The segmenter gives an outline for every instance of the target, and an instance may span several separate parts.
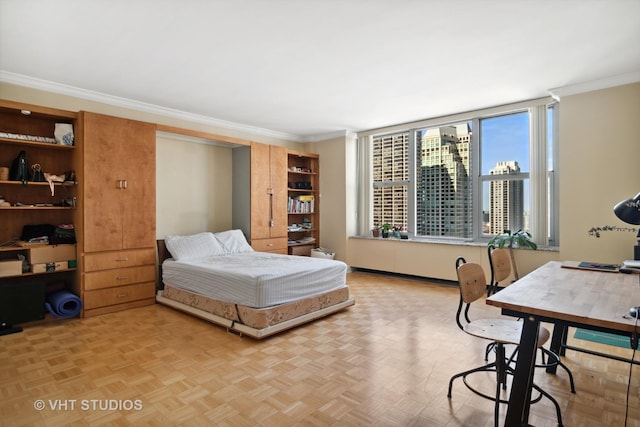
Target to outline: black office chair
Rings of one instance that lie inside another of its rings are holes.
[[[507,249],[499,248],[489,245],[488,248],[488,255],[491,272],[491,280],[487,288],[487,295],[490,296],[502,289],[500,285],[511,276],[512,269],[511,258]],[[567,366],[563,363],[558,355],[544,347],[540,346],[541,358],[541,362],[535,365],[539,368],[547,368],[559,366],[565,370],[569,377],[571,393],[575,393],[575,388],[574,379],[572,373]],[[485,360],[488,360],[488,355],[492,348],[492,343],[486,347]],[[517,349],[508,360],[512,361],[516,359]]]
[[[491,341],[494,345],[495,351],[495,361],[486,364],[457,374],[451,377],[449,384],[447,397],[451,398],[454,379],[461,378],[466,387],[479,396],[495,401],[494,414],[496,427],[499,422],[499,404],[509,402],[501,397],[501,391],[507,387],[507,375],[512,375],[514,371],[505,355],[505,345],[510,344],[518,346],[520,339],[522,323],[514,319],[500,317],[474,320],[470,320],[469,311],[471,304],[486,295],[486,279],[483,268],[478,264],[466,262],[464,258],[458,257],[455,261],[460,293],[460,298],[456,316],[456,324],[467,334]],[[477,372],[496,372],[496,388],[495,395],[489,395],[472,386],[467,380],[468,376]],[[531,404],[540,401],[543,396],[549,399],[555,406],[558,424],[562,427],[562,418],[559,405],[553,397],[535,384],[531,386],[540,394],[531,400]],[[538,345],[542,346],[551,336],[547,328],[539,327]]]

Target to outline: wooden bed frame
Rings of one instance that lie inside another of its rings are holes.
[[[164,297],[164,284],[162,280],[162,264],[165,259],[172,257],[166,247],[164,240],[157,240],[158,259],[158,282],[156,296],[156,301],[161,304],[171,307],[221,326],[225,327],[228,331],[258,339],[264,338],[272,335],[318,319],[344,309],[355,304],[355,300],[351,297],[339,303],[308,313],[279,322],[263,328],[258,329],[244,324],[240,321],[232,320],[200,309],[184,303]]]

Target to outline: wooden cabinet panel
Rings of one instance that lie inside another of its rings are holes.
[[[112,250],[119,250],[125,248],[153,247],[155,243],[155,125],[92,113],[82,112],[84,151],[83,173],[84,179],[83,201],[84,211],[84,252]]]
[[[271,237],[269,224],[272,199],[270,195],[270,146],[264,144],[252,143],[251,147],[250,174],[250,194],[251,200],[250,205],[251,217],[250,240],[262,239]]]
[[[95,315],[154,303],[156,274],[155,257],[155,233],[156,229],[155,212],[155,149],[156,141],[154,124],[91,113],[82,112],[80,118],[83,143],[83,168],[84,184],[82,188],[83,200],[82,210],[84,227],[82,275],[83,315]]]
[[[286,184],[287,176],[286,172],[287,158],[287,148],[276,146],[254,143],[251,146],[251,163],[250,167],[251,179],[250,189],[251,193],[251,226],[250,239],[252,240],[287,236],[287,222],[286,207],[287,199]]]
[[[251,241],[251,245],[254,250],[264,252],[271,252],[276,251],[281,252],[283,249],[285,254],[287,251],[287,238],[274,238],[272,239],[255,239]]]
[[[150,298],[154,298],[155,292],[155,282],[140,283],[140,284],[90,291],[85,293],[84,298],[84,309],[91,310],[96,308],[112,306],[127,303],[133,301],[142,300]]]
[[[89,272],[110,269],[128,267],[149,264],[154,266],[156,261],[154,249],[139,249],[137,250],[119,251],[99,253],[92,253],[84,255],[84,271]]]
[[[289,255],[310,256],[311,252],[315,245],[313,244],[309,244],[311,245],[301,245],[293,246],[289,247]]]
[[[270,160],[271,168],[270,174],[271,178],[271,185],[273,192],[274,207],[278,207],[273,211],[273,226],[271,229],[270,237],[287,237],[287,211],[286,209],[288,196],[287,193],[287,151],[285,147],[271,146]]]
[[[124,268],[98,271],[85,273],[84,282],[84,290],[87,291],[98,289],[113,287],[117,287],[147,281],[155,281],[155,277],[156,269],[154,265],[142,266]]]

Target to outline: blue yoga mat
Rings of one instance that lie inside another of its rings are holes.
[[[603,344],[625,348],[631,348],[630,343],[629,337],[602,332],[583,329],[577,328],[574,334],[574,338],[590,341]]]
[[[82,303],[79,297],[67,290],[62,290],[53,293],[47,296],[45,304],[46,309],[55,317],[64,318],[70,318],[78,315],[82,307]]]

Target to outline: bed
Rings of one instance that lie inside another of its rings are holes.
[[[343,262],[320,258],[293,256],[254,251],[248,244],[240,229],[215,233],[206,232],[188,236],[168,236],[158,242],[159,283],[156,298],[158,303],[177,309],[225,327],[232,332],[260,339],[320,318],[354,305],[355,301],[350,296],[346,280],[347,266]]]

